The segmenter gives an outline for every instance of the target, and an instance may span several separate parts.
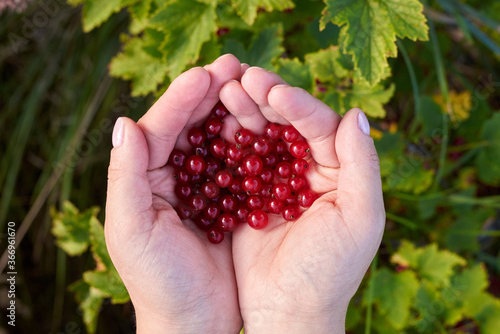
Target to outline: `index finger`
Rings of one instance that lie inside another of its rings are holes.
[[[322,166],[336,168],[340,167],[340,165],[335,148],[335,139],[341,116],[339,115],[328,106],[301,88],[284,85],[276,85],[269,91],[268,96],[269,105],[279,114],[293,125],[307,141],[311,149],[311,153],[315,161]]]

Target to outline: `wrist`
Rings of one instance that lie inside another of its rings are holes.
[[[215,315],[204,315],[194,314],[185,317],[181,316],[169,318],[165,318],[156,314],[149,312],[140,312],[136,310],[136,320],[137,334],[149,334],[164,333],[175,334],[179,333],[186,334],[212,333],[231,334],[236,334],[240,332],[242,325],[241,318],[235,319],[225,318]]]
[[[264,309],[242,312],[244,324],[245,334],[265,334],[269,333],[278,334],[282,333],[289,334],[309,333],[322,334],[322,333],[335,334],[345,333],[345,321],[347,310],[347,305],[338,306],[334,309],[322,309],[310,305],[310,307],[301,307],[279,308],[280,311]]]

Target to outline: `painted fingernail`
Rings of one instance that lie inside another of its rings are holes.
[[[124,131],[123,126],[124,128],[124,122],[122,118],[121,117],[116,120],[113,130],[112,137],[112,144],[114,148],[116,148],[122,145],[124,136],[123,135]]]
[[[370,135],[370,126],[367,118],[364,112],[360,111],[358,114],[358,126],[362,132],[366,135]]]

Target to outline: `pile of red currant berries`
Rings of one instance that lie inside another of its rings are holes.
[[[176,180],[175,193],[179,201],[176,210],[181,219],[191,219],[202,230],[206,231],[209,241],[216,244],[222,242],[225,232],[231,232],[237,223],[248,223],[253,229],[262,229],[268,225],[268,214],[281,214],[286,221],[296,220],[304,209],[310,207],[317,196],[309,187],[305,174],[308,169],[307,157],[310,151],[308,145],[293,126],[268,123],[262,136],[256,136],[250,130],[242,128],[235,133],[233,144],[220,137],[225,117],[230,113],[220,101],[212,110],[203,127],[193,127],[188,132],[187,139],[192,148],[191,153],[174,149],[169,158],[168,164],[174,168],[174,176]]]

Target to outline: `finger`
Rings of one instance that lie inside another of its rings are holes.
[[[372,238],[380,237],[385,223],[385,213],[382,192],[379,159],[372,139],[369,135],[370,127],[365,115],[360,109],[355,108],[346,113],[339,125],[335,144],[340,164],[340,169],[338,179],[338,191],[336,205],[342,212],[346,224],[352,224],[362,235],[371,234]]]
[[[244,90],[239,82],[235,80],[226,83],[222,88],[220,92],[220,98],[222,102],[230,111],[233,116],[235,116],[240,125],[258,134],[262,134],[265,127],[268,121],[262,114],[258,106]]]
[[[280,115],[293,125],[302,135],[307,141],[311,149],[312,156],[317,163],[322,166],[335,168],[340,166],[335,149],[335,144],[336,132],[340,122],[341,117],[325,104],[311,95],[306,91],[297,87],[292,87],[285,85],[278,85],[273,87],[269,93],[268,98],[271,107]]]
[[[248,64],[244,63],[242,63],[241,66],[241,74],[239,79],[241,80],[242,75],[243,76],[247,69],[251,68],[250,67]]]
[[[277,85],[287,84],[277,73],[270,72],[258,67],[250,67],[246,71],[241,80],[242,87],[255,102],[266,119],[267,119],[271,122],[275,122],[285,124],[289,122],[276,112],[269,104],[268,95],[271,88]]]
[[[186,125],[192,114],[204,98],[210,86],[210,75],[205,69],[197,67],[185,72],[175,79],[164,94],[160,98],[139,121],[138,123],[144,133],[149,151],[149,158],[148,169],[151,170],[161,167],[165,165],[172,150],[179,134]]]
[[[108,182],[105,227],[109,235],[120,240],[125,240],[135,233],[152,228],[147,224],[153,221],[152,195],[147,173],[149,154],[146,140],[139,126],[133,121],[124,117],[117,119],[113,132],[113,146],[108,173]]]
[[[238,59],[230,53],[225,55],[221,56],[212,63],[204,67],[210,75],[211,82],[205,98],[197,108],[197,113],[191,123],[200,121],[206,118],[214,106],[219,100],[219,94],[222,87],[227,81],[240,79],[241,75],[241,65]]]

